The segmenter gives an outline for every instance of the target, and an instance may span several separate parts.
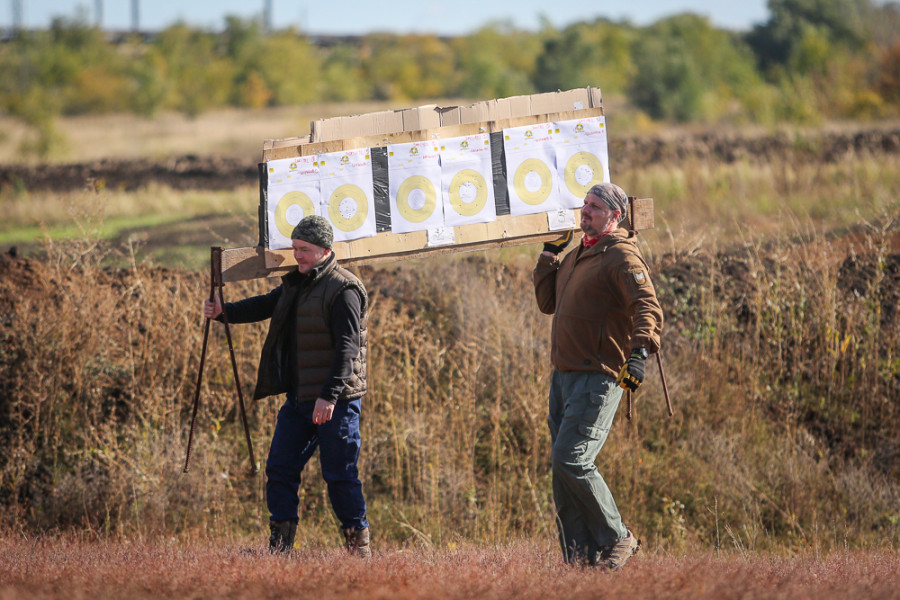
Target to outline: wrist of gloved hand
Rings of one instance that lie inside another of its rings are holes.
[[[568,230],[563,235],[556,239],[543,243],[543,251],[558,255],[562,250],[566,248],[573,238],[574,230]]]
[[[634,391],[642,384],[645,372],[645,361],[648,355],[647,350],[643,348],[638,348],[632,352],[620,371],[616,381],[620,387]]]

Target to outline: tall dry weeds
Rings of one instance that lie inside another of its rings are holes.
[[[896,226],[860,229],[854,238],[829,241],[816,234],[795,241],[753,242],[729,250],[658,255],[651,266],[668,319],[664,331],[665,366],[678,413],[667,420],[656,368],[651,365],[630,423],[621,413],[599,462],[628,523],[651,546],[666,552],[721,546],[747,551],[770,548],[799,550],[871,545],[896,548],[899,540],[898,354]],[[62,528],[125,536],[237,539],[263,536],[266,518],[262,477],[250,478],[224,337],[218,323],[212,329],[191,473],[181,474],[202,331],[199,305],[209,286],[202,275],[136,265],[120,270],[103,269],[87,248],[65,245],[50,249],[48,261],[0,258],[0,393],[0,439],[7,450],[0,461],[0,499],[5,527],[24,532]],[[362,473],[376,541],[431,549],[472,541],[497,544],[523,536],[554,540],[546,411],[549,319],[537,311],[530,282],[531,256],[486,253],[360,271],[373,299],[370,323],[370,392],[364,401]],[[301,546],[335,545],[338,531],[314,460],[301,486]],[[266,324],[233,326],[244,396],[249,396]],[[279,400],[269,399],[248,407],[256,453],[265,458]],[[275,283],[261,281],[225,287],[226,300],[261,292]]]

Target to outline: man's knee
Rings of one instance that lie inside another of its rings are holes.
[[[552,470],[554,474],[577,477],[585,474],[590,471],[593,464],[583,453],[579,452],[576,448],[555,446],[552,451]]]

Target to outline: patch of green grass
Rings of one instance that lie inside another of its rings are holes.
[[[184,219],[184,214],[160,213],[106,219],[101,222],[84,224],[70,221],[66,224],[59,224],[51,226],[37,225],[23,227],[19,226],[12,229],[0,229],[0,244],[22,244],[36,242],[48,237],[54,240],[59,241],[88,237],[107,240],[115,238],[123,231],[135,229],[150,228],[178,222]]]
[[[161,265],[192,271],[201,271],[209,269],[210,257],[210,251],[208,247],[186,246],[175,246],[164,248],[158,248],[145,253],[140,251],[135,254],[141,263],[146,260],[153,264]]]

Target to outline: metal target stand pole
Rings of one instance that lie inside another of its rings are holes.
[[[220,303],[223,308],[223,320],[233,371],[233,375],[239,402],[240,412],[249,454],[251,475],[256,475],[257,469],[250,434],[232,339],[222,290],[224,286],[222,275],[222,247],[211,247],[211,284],[209,300],[214,302],[217,290]],[[192,446],[199,404],[199,399],[203,372],[205,363],[211,319],[205,318],[203,340],[196,388],[194,397],[192,414],[183,473],[189,472]]]
[[[656,353],[657,364],[659,369],[667,410],[669,417],[673,417],[674,413],[669,392],[659,349]],[[631,230],[636,236],[637,230],[634,225],[635,219],[634,209],[637,198],[633,196],[628,197],[629,207],[629,213],[631,220]],[[633,404],[632,389],[627,389],[627,409],[626,418],[631,422],[633,414]]]

